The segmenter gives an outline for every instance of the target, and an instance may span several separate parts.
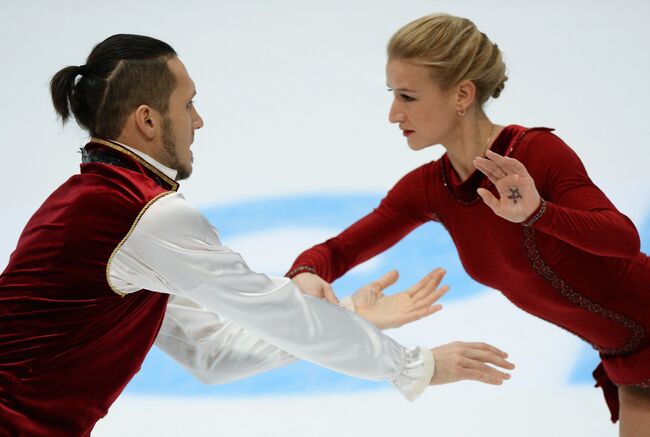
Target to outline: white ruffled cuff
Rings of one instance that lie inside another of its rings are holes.
[[[340,300],[339,303],[341,307],[346,309],[352,312],[356,312],[356,310],[354,302],[351,296],[347,296]]]
[[[406,347],[404,356],[402,358],[401,367],[394,378],[390,378],[392,383],[408,401],[413,401],[419,397],[429,384],[433,376],[435,369],[435,361],[432,352],[428,349],[420,347]]]

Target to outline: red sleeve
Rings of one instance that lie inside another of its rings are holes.
[[[546,207],[539,219],[532,225],[534,229],[557,238],[583,250],[600,256],[629,257],[640,252],[640,239],[637,231],[630,219],[618,211],[601,190],[592,183],[579,157],[559,138],[549,132],[542,132],[531,135],[524,154],[524,164],[533,178],[541,195],[546,201]]]
[[[340,277],[353,267],[388,249],[417,227],[432,218],[432,214],[428,213],[425,178],[429,164],[408,173],[392,188],[377,208],[338,235],[305,251],[296,259],[287,276],[294,276],[293,271],[299,267],[311,267],[324,280],[331,282]]]

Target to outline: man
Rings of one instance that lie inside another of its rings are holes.
[[[72,116],[93,137],[84,148],[81,170],[53,192],[29,221],[0,280],[0,432],[7,435],[87,435],[137,371],[154,342],[205,382],[220,382],[245,377],[302,358],[340,372],[367,379],[388,380],[409,400],[418,396],[427,385],[471,378],[498,385],[508,376],[485,363],[511,369],[502,352],[488,345],[455,343],[436,348],[436,373],[431,351],[417,347],[403,347],[351,311],[310,296],[303,296],[292,281],[251,272],[241,256],[221,244],[215,229],[177,192],[178,180],[187,178],[192,170],[192,144],[195,130],[204,125],[193,104],[194,84],[173,49],[164,42],[138,35],[114,35],[93,48],[84,66],[64,68],[53,77],[51,87],[54,106],[64,122]],[[361,290],[355,299],[358,311],[382,327],[396,326],[432,313],[440,307],[433,304],[445,289],[436,290],[443,273],[436,270],[412,288],[391,298],[381,297],[380,290],[396,280],[393,274]]]

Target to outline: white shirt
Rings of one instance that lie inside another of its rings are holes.
[[[256,374],[302,359],[351,376],[373,380],[388,380],[409,400],[415,399],[427,386],[434,372],[433,355],[428,349],[402,346],[355,313],[302,293],[290,279],[268,276],[251,271],[240,255],[221,243],[217,231],[200,212],[189,204],[180,193],[171,192],[151,202],[133,226],[130,233],[116,251],[108,267],[108,282],[117,293],[128,294],[144,289],[170,294],[164,319],[155,344],[206,383],[228,382]],[[170,175],[174,172],[140,151],[127,147],[164,173]]]

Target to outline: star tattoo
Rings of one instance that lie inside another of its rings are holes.
[[[523,198],[522,195],[521,195],[518,187],[514,187],[516,188],[509,188],[510,192],[510,194],[508,197],[508,198],[513,200],[516,205],[518,199],[522,199]]]

